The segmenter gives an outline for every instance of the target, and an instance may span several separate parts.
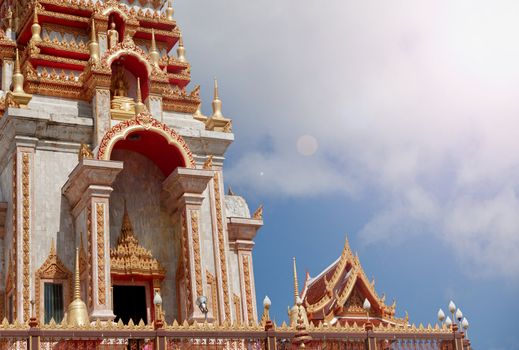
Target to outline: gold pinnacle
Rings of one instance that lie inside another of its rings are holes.
[[[298,301],[299,297],[299,289],[297,273],[296,264],[296,259],[297,258],[293,257],[293,271],[294,277],[293,275],[294,281],[294,304],[296,305]]]

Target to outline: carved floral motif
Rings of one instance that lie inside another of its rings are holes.
[[[104,214],[104,203],[96,203],[97,238],[98,272],[98,301],[101,305],[105,304],[106,300],[105,295],[106,291],[105,282],[105,262],[104,239],[104,221],[105,223]]]
[[[222,282],[224,305],[226,319],[231,320],[230,299],[228,284],[227,262],[223,220],[221,195],[220,188],[220,180],[219,173],[215,171],[215,175],[213,179],[214,183],[215,200],[216,218],[217,222],[218,240],[218,254],[220,266]],[[212,156],[210,159],[212,160]]]
[[[30,209],[31,211],[30,202],[30,157],[29,153],[22,153],[22,193],[23,219],[22,224],[23,232],[22,238],[23,268],[23,287],[22,291],[23,299],[23,303],[24,319],[28,320],[30,316],[30,240],[30,230],[31,226],[30,219]]]

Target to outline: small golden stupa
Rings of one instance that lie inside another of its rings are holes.
[[[69,325],[84,326],[89,324],[90,322],[88,314],[87,306],[81,298],[80,291],[80,283],[79,260],[79,250],[80,249],[76,248],[75,267],[75,278],[74,297],[73,301],[69,304],[67,313],[66,322]]]

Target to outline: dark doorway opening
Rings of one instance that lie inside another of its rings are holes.
[[[122,286],[114,285],[113,290],[114,313],[116,316],[115,320],[117,323],[120,319],[124,324],[128,324],[130,318],[134,324],[138,324],[141,319],[147,324],[146,300],[145,287],[143,286]]]

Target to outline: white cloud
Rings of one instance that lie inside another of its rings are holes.
[[[189,41],[193,42],[192,62],[195,75],[209,79],[216,73],[222,77],[221,92],[225,110],[235,119],[237,142],[245,149],[226,175],[229,182],[271,194],[301,196],[335,193],[358,196],[378,190],[381,208],[360,232],[367,243],[397,237],[401,240],[416,234],[433,234],[449,243],[470,271],[493,272],[510,276],[519,274],[519,200],[517,194],[519,175],[519,54],[519,23],[516,19],[519,8],[517,1],[422,1],[406,0],[397,2],[363,1],[267,1],[259,3],[228,0],[205,2],[176,2],[179,22],[186,17],[184,34],[189,54]],[[297,152],[296,139],[307,133],[318,140],[319,150],[311,157],[301,157]],[[208,49],[213,60],[207,65]]]

